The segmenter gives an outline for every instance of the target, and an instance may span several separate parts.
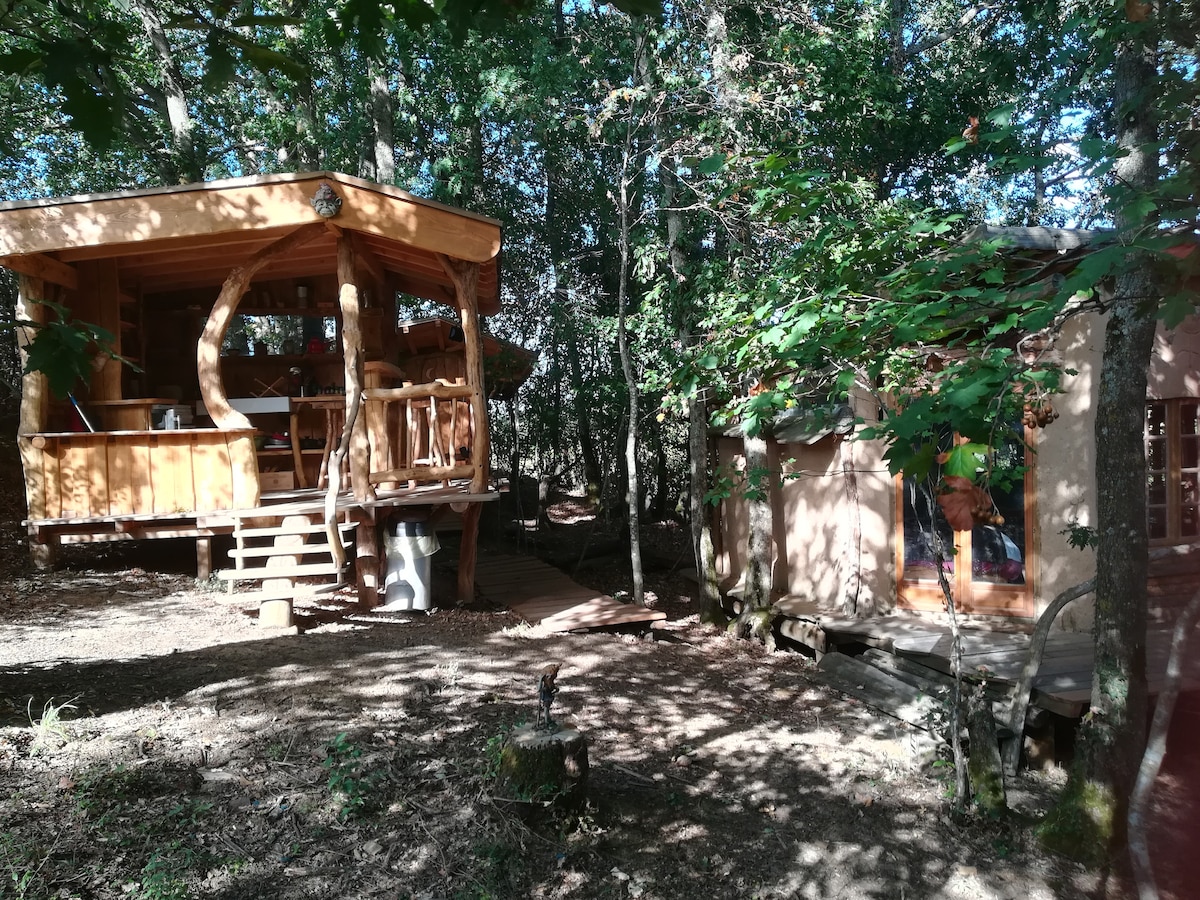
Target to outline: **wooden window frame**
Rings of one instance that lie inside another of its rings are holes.
[[[1034,431],[1026,428],[1024,432],[1026,474],[1024,478],[1023,495],[1025,542],[1024,553],[1025,579],[1021,585],[998,584],[974,580],[970,531],[954,532],[955,558],[955,571],[950,580],[958,612],[965,615],[996,616],[1033,619],[1034,615],[1035,582],[1039,571],[1036,535],[1037,511],[1037,479],[1036,454],[1033,449]],[[905,580],[904,551],[904,491],[903,475],[895,478],[894,541],[897,608],[931,613],[944,611],[944,600],[939,582],[935,580]]]
[[[1200,506],[1197,502],[1185,503],[1182,494],[1185,473],[1191,475],[1200,483],[1200,465],[1183,467],[1183,438],[1191,438],[1200,443],[1200,435],[1183,433],[1183,408],[1189,404],[1200,410],[1200,397],[1177,397],[1176,398],[1147,400],[1144,433],[1147,479],[1147,524],[1149,541],[1152,546],[1165,546],[1195,542],[1200,536],[1200,526],[1191,534],[1183,534],[1183,511],[1185,507],[1197,508],[1196,515],[1200,515]],[[1164,510],[1166,518],[1166,534],[1156,537],[1150,535],[1150,515],[1153,510]],[[1165,502],[1152,504],[1151,479],[1157,475],[1164,475]],[[1151,412],[1156,405],[1163,407],[1165,432],[1161,434],[1151,434]],[[1165,466],[1151,468],[1152,444],[1160,440],[1165,447]]]

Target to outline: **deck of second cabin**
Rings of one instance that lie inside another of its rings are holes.
[[[810,601],[784,596],[773,605],[780,616],[776,626],[781,635],[813,650],[818,657],[835,652],[854,653],[868,647],[930,670],[931,678],[952,673],[950,627],[930,618],[903,613],[866,618],[854,618],[831,612]],[[1067,718],[1081,717],[1090,703],[1094,665],[1094,640],[1091,633],[1052,631],[1048,638],[1041,664],[1033,683],[1032,705]],[[1009,691],[1019,678],[1029,652],[1031,625],[991,623],[984,628],[968,620],[962,623],[963,673],[974,678],[985,675],[988,683],[998,694]],[[1161,690],[1172,636],[1166,627],[1152,627],[1147,633],[1147,676],[1152,697]],[[1200,688],[1200,659],[1193,655],[1185,669],[1186,687]]]

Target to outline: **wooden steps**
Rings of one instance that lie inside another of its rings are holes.
[[[258,603],[260,626],[294,629],[294,601],[299,598],[312,598],[331,593],[343,587],[349,563],[338,565],[328,538],[328,530],[318,514],[266,507],[240,514],[233,531],[236,546],[229,552],[235,566],[217,572],[216,577],[227,582],[232,593],[240,585],[253,584],[255,589],[242,591],[241,596]],[[338,523],[342,551],[348,551],[354,545],[345,539],[354,532],[355,524],[348,522]],[[342,557],[348,561],[354,556],[345,552]],[[243,525],[247,521],[253,521],[255,525]],[[266,519],[272,524],[261,524]]]

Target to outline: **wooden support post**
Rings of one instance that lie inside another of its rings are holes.
[[[343,447],[348,442],[351,488],[356,500],[375,500],[375,491],[370,482],[370,446],[365,417],[360,415],[364,382],[364,364],[359,313],[359,293],[356,283],[355,260],[352,242],[344,234],[337,239],[337,265],[339,284],[339,301],[342,317],[342,332],[346,389],[346,423],[343,430]],[[339,460],[345,456],[344,450],[339,456]]]
[[[478,291],[479,265],[439,255],[441,264],[454,283],[464,337],[467,382],[471,389],[473,436],[470,459],[477,467],[472,483],[472,493],[486,493],[489,481],[490,436],[488,429],[486,394],[484,384],[483,350],[478,307]]]
[[[22,391],[18,429],[18,435],[29,436],[46,430],[49,404],[49,390],[46,376],[39,372],[22,375]],[[46,485],[43,473],[43,450],[35,440],[17,440],[25,476],[27,507],[31,515],[45,515],[47,507]],[[18,296],[14,314],[17,319],[37,323],[45,323],[45,285],[41,279],[21,274],[18,280]],[[29,545],[32,564],[39,569],[52,569],[55,560],[56,542],[52,540],[45,542],[39,541],[31,531]],[[21,328],[17,333],[22,370],[28,362],[27,346],[35,336],[34,328]]]
[[[196,538],[197,579],[202,581],[210,578],[212,573],[212,536],[201,536]]]
[[[197,370],[201,396],[207,411],[218,429],[249,429],[253,427],[245,415],[232,409],[229,404],[220,370],[220,350],[224,337],[238,305],[255,274],[270,261],[291,251],[308,241],[325,233],[324,223],[316,223],[300,227],[255,253],[245,264],[233,270],[224,283],[207,321],[197,346]]]
[[[477,559],[478,537],[482,506],[480,502],[469,504],[462,516],[462,526],[458,567],[458,607],[467,607],[474,604],[475,596],[475,572]]]
[[[374,521],[364,521],[359,523],[357,528],[356,545],[357,560],[356,573],[359,608],[366,611],[379,605],[379,589],[381,582],[380,572],[382,555],[379,551],[379,528]]]

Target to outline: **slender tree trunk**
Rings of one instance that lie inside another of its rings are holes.
[[[183,76],[160,19],[156,10],[142,0],[134,0],[132,5],[142,20],[144,30],[159,59],[167,117],[171,131],[171,148],[178,181],[194,182],[203,180],[203,167],[198,158],[194,142],[194,122],[190,115]]]
[[[368,63],[368,75],[370,83],[370,107],[374,138],[374,181],[384,184],[394,184],[396,176],[395,153],[394,106],[389,84],[387,69],[380,60],[371,59]]]
[[[691,533],[698,580],[700,621],[705,624],[724,626],[727,621],[721,605],[712,528],[704,501],[708,487],[707,461],[708,457],[708,418],[706,404],[702,396],[694,396],[688,400],[689,424],[689,508]]]
[[[1061,803],[1043,828],[1043,837],[1055,848],[1072,855],[1089,854],[1093,863],[1109,861],[1122,842],[1128,806],[1145,742],[1147,691],[1145,670],[1147,553],[1144,421],[1148,368],[1156,325],[1155,312],[1162,293],[1150,255],[1132,250],[1117,277],[1107,325],[1095,427],[1098,531],[1095,620],[1095,669],[1090,710],[1080,730],[1076,762]],[[1118,48],[1114,84],[1118,143],[1124,153],[1115,163],[1114,218],[1123,241],[1131,241],[1154,224],[1127,212],[1158,184],[1157,130],[1152,95],[1158,67],[1152,21],[1129,29]]]
[[[568,329],[568,366],[576,420],[576,424],[587,499],[590,504],[598,504],[600,500],[600,490],[603,479],[603,472],[594,435],[592,420],[593,409],[592,394],[587,390],[582,369],[578,329]]]
[[[750,637],[762,640],[769,649],[774,649],[771,603],[773,515],[771,505],[769,463],[765,436],[746,434],[743,441],[747,480],[746,497],[748,516],[748,531],[742,608],[738,618],[731,626],[740,637]]]
[[[639,472],[637,460],[637,437],[639,413],[639,390],[628,339],[627,316],[630,245],[628,172],[630,159],[630,146],[627,142],[620,177],[618,204],[620,243],[620,278],[618,286],[618,343],[622,370],[628,393],[628,421],[625,445],[626,488],[625,497],[629,528],[630,556],[633,586],[633,603],[645,605],[644,576],[640,544],[640,507]]]

